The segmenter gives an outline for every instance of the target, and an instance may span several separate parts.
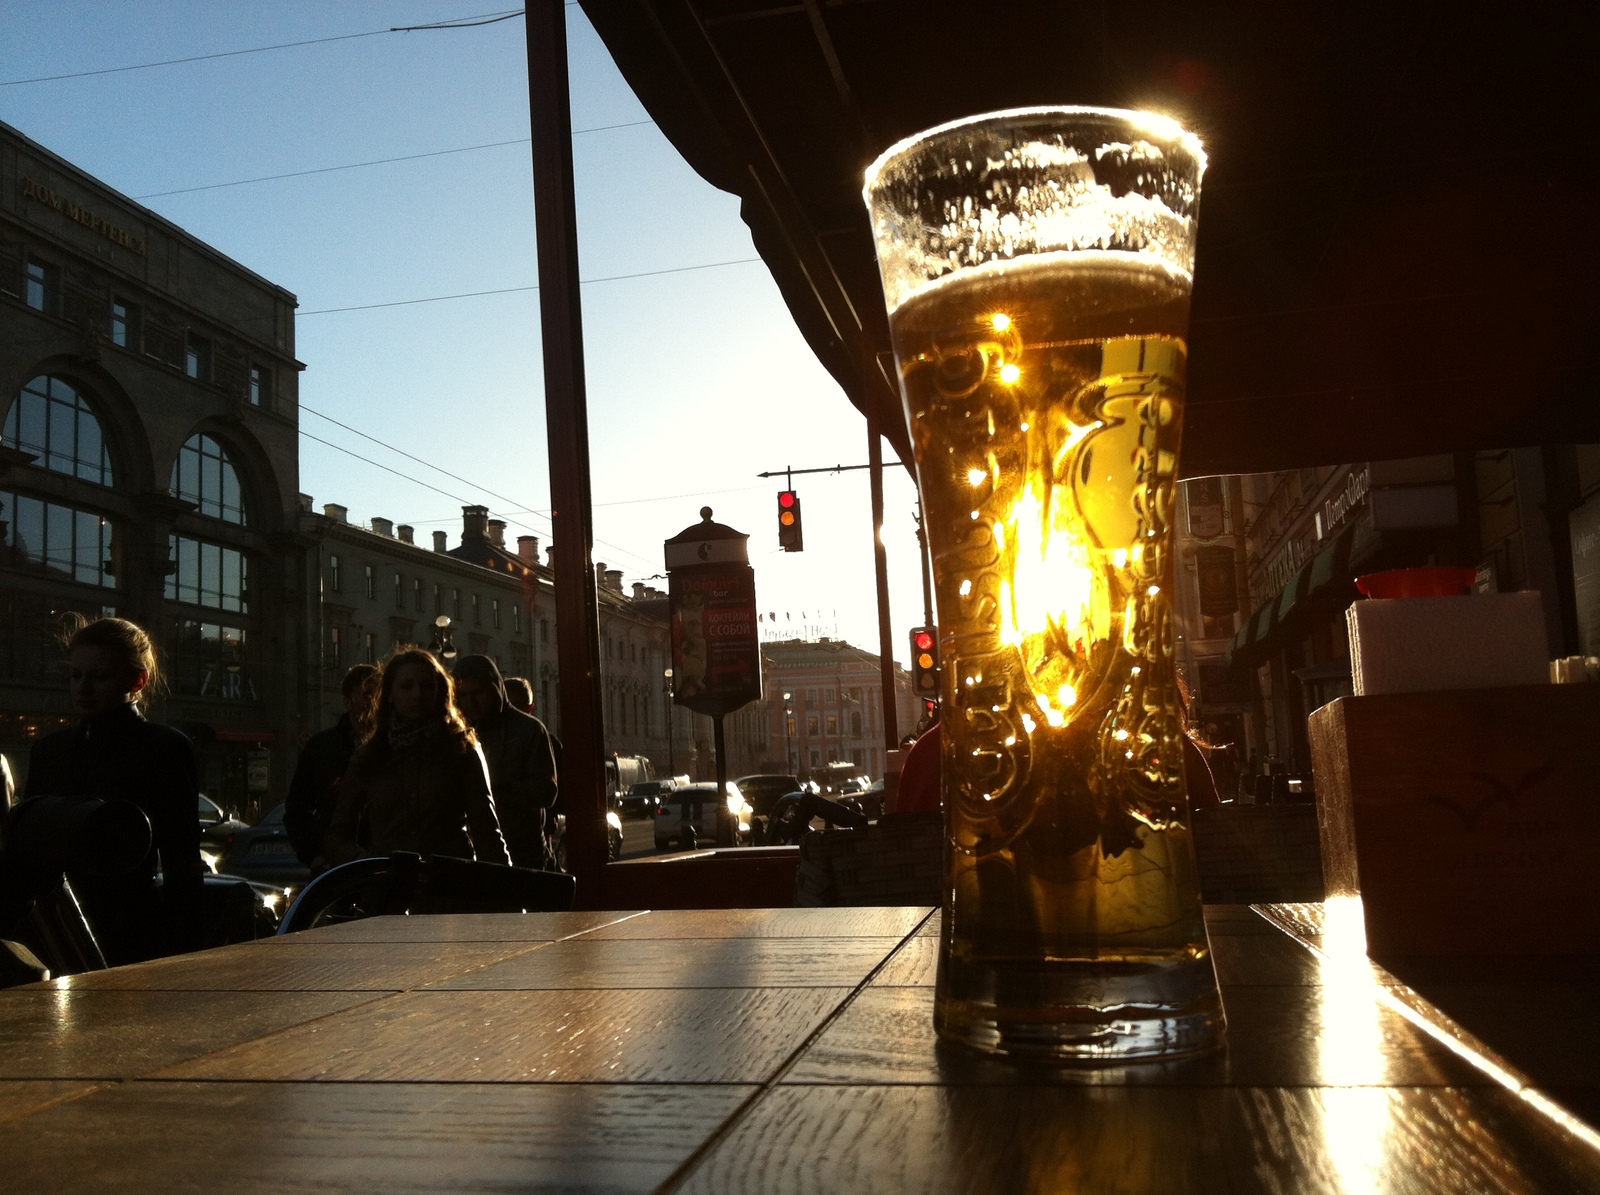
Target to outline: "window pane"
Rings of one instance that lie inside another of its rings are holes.
[[[33,563],[42,563],[44,546],[44,503],[36,499],[18,495],[16,499],[16,528],[13,534],[13,541],[24,560]]]
[[[72,510],[49,502],[46,506],[45,546],[46,563],[51,568],[70,572],[72,565],[71,551],[72,539]]]
[[[222,514],[222,505],[221,460],[203,451],[199,458],[200,468],[199,492],[201,513],[217,517]]]
[[[209,605],[215,605],[222,592],[222,549],[216,545],[203,543],[199,545],[200,563],[200,588],[202,601]]]
[[[80,410],[77,417],[78,450],[76,475],[81,479],[103,484],[108,480],[104,475],[103,466],[105,454],[99,424],[88,412]]]
[[[219,462],[221,469],[222,509],[224,517],[234,522],[242,522],[238,516],[242,509],[240,488],[236,472],[225,462]]]

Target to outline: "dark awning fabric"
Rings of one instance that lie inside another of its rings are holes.
[[[1105,104],[1166,110],[1200,133],[1212,154],[1202,204],[1182,468],[1186,475],[1266,470],[1528,444],[1600,441],[1600,394],[1586,355],[1600,328],[1600,289],[1573,284],[1600,271],[1600,237],[1560,236],[1560,253],[1541,251],[1539,238],[1586,226],[1600,182],[1600,156],[1580,149],[1600,142],[1591,66],[1600,50],[1591,6],[1315,5],[1157,3],[1119,6],[1084,0],[1002,0],[977,11],[964,0],[579,0],[627,81],[689,165],[715,186],[738,195],[755,244],[810,347],[858,407],[873,414],[903,454],[909,449],[887,361],[887,327],[860,189],[863,168],[893,141],[951,118],[1037,104]]]

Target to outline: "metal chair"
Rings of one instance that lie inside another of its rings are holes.
[[[439,856],[424,857],[409,853],[396,853],[389,856],[355,860],[324,872],[303,889],[279,925],[279,935],[381,915],[440,913],[549,912],[570,910],[575,902],[576,880],[568,875]]]

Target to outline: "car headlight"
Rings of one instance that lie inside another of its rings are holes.
[[[618,814],[614,812],[608,812],[606,815],[606,820],[609,826],[621,832],[622,828],[621,820]]]
[[[740,813],[743,802],[742,796],[733,793],[729,793],[726,798],[726,802],[729,812],[736,815]]]

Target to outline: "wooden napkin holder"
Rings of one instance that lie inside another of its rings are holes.
[[[1358,895],[1363,898],[1369,952],[1373,958],[1600,955],[1600,684],[1524,686],[1338,698],[1308,719],[1327,897]]]

